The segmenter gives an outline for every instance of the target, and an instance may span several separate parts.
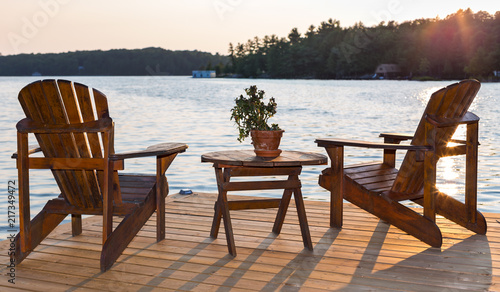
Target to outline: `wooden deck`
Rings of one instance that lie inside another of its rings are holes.
[[[271,232],[276,209],[232,211],[232,220],[238,254],[235,259],[228,255],[223,227],[217,240],[209,237],[215,194],[197,194],[187,196],[175,195],[167,197],[167,238],[159,243],[155,243],[155,224],[153,220],[141,231],[110,270],[104,273],[100,273],[99,264],[102,220],[100,216],[84,219],[83,234],[72,238],[69,224],[61,225],[23,262],[15,268],[15,284],[8,283],[8,241],[0,242],[2,263],[0,291],[82,291],[99,290],[132,291],[168,290],[177,291],[247,291],[252,290],[319,291],[323,290],[372,291],[500,291],[500,214],[487,214],[488,232],[486,236],[476,235],[441,218],[437,219],[445,237],[442,249],[431,248],[410,236],[349,204],[344,207],[344,228],[340,231],[328,228],[328,202],[305,201],[314,249],[313,253],[304,249],[294,205],[290,206],[281,235],[275,236]]]

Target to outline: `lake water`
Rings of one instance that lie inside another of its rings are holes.
[[[188,77],[169,77],[145,76],[141,77],[70,77],[66,78],[98,89],[107,95],[111,116],[116,123],[115,142],[115,152],[139,150],[151,145],[164,142],[181,142],[189,144],[189,149],[177,157],[167,173],[171,194],[183,189],[190,189],[196,192],[217,192],[214,172],[210,164],[200,162],[200,156],[207,152],[231,149],[252,149],[249,140],[240,143],[236,140],[237,131],[229,117],[235,98],[243,93],[243,89],[255,84],[265,91],[268,97],[274,96],[278,104],[278,112],[273,121],[279,124],[285,131],[280,148],[287,150],[299,150],[327,154],[313,142],[317,138],[332,137],[380,142],[379,132],[399,132],[412,134],[416,127],[431,93],[453,82],[305,80],[221,79],[195,79]],[[500,83],[484,83],[470,109],[480,117],[480,136],[478,186],[478,208],[485,212],[500,212],[500,134],[497,129],[500,119],[499,92]],[[24,116],[16,96],[22,87],[39,78],[35,77],[0,77],[0,96],[3,112],[0,116],[0,174],[4,181],[3,194],[0,198],[1,238],[5,238],[7,228],[8,180],[17,180],[16,162],[9,157],[16,149],[16,137],[15,124]],[[438,174],[438,187],[443,191],[463,201],[464,157],[450,157],[440,160]],[[49,171],[31,170],[32,217],[39,211],[47,200],[58,195],[58,190]],[[327,166],[305,166],[301,177],[305,199],[329,201],[329,193],[317,185],[318,175]],[[346,148],[345,164],[381,159],[381,150]],[[127,172],[155,173],[155,158],[126,160],[125,166]],[[245,193],[252,195],[279,196],[278,192]],[[404,156],[404,152],[398,153],[398,164]]]

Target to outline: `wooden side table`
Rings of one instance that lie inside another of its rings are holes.
[[[215,211],[210,236],[217,239],[221,221],[223,217],[229,253],[236,257],[236,250],[229,210],[261,209],[268,208],[278,208],[278,210],[272,231],[276,234],[280,233],[292,194],[294,195],[304,247],[313,250],[301,189],[301,184],[299,177],[303,165],[322,165],[327,163],[327,157],[321,154],[292,151],[284,151],[277,158],[267,158],[257,157],[252,150],[235,150],[206,153],[201,156],[202,162],[213,162],[218,188],[218,198],[215,204]],[[227,191],[264,190],[271,189],[284,189],[282,199],[261,199],[228,201]],[[242,181],[234,182],[229,181],[231,177],[257,177],[259,176],[288,176],[285,180]]]

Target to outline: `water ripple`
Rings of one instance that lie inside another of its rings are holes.
[[[203,153],[230,149],[252,149],[249,140],[241,144],[236,140],[237,131],[229,117],[234,99],[242,93],[243,89],[255,84],[266,91],[268,97],[274,96],[278,104],[278,112],[273,121],[285,130],[281,149],[307,151],[326,154],[322,148],[318,148],[314,142],[315,138],[332,137],[380,142],[379,132],[394,132],[413,133],[430,94],[451,82],[362,81],[302,80],[194,79],[187,77],[72,77],[71,79],[99,89],[107,95],[111,114],[116,124],[115,148],[117,152],[139,150],[161,142],[183,142],[189,144],[190,149],[177,157],[167,173],[171,192],[175,193],[182,189],[207,192],[216,192],[214,173],[210,164],[200,162],[200,157]],[[500,83],[485,83],[482,87],[471,109],[481,118],[478,187],[479,210],[487,212],[500,212],[500,166],[498,122],[500,118],[497,95],[500,90]],[[16,162],[9,157],[16,149],[16,139],[15,124],[24,116],[16,98],[21,87],[36,79],[32,77],[1,77],[0,82],[0,97],[3,103],[3,114],[0,118],[0,171],[5,181],[17,179]],[[33,171],[34,176],[31,182],[33,215],[42,207],[48,197],[59,193],[48,171]],[[325,166],[305,166],[301,175],[304,196],[309,199],[320,200],[329,200],[329,193],[317,185],[318,176]],[[444,188],[449,188],[460,199],[463,193],[463,158],[453,158],[448,168],[454,178],[448,179],[443,171],[438,173],[438,183]],[[381,159],[381,152],[364,149],[346,148],[345,163],[356,163]],[[127,172],[155,173],[154,158],[125,161]],[[7,200],[0,200],[0,207],[6,212]],[[260,195],[279,196],[279,192],[275,194],[266,192]],[[402,151],[398,156],[398,165],[404,155]]]

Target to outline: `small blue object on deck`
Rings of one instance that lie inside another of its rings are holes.
[[[180,189],[179,194],[184,195],[188,195],[193,194],[192,190],[188,189],[186,190],[181,190]]]

